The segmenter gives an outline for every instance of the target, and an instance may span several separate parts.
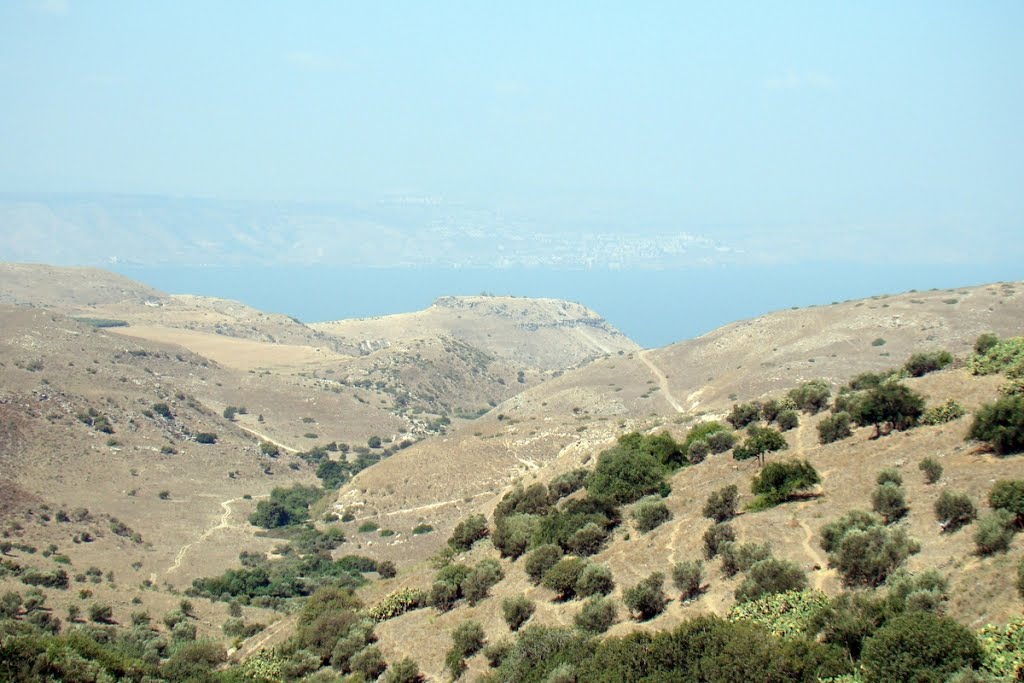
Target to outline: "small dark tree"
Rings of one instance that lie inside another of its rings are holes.
[[[703,516],[712,519],[716,522],[725,522],[736,516],[739,496],[737,485],[729,485],[712,492],[709,496],[703,509]]]
[[[667,599],[664,592],[664,575],[659,572],[655,572],[639,583],[625,591],[623,595],[623,602],[638,621],[646,621],[661,613],[664,609]]]
[[[733,449],[733,457],[737,460],[744,460],[756,457],[761,465],[764,466],[764,458],[767,453],[788,449],[788,445],[783,435],[774,429],[752,425],[748,430],[748,436],[744,442]]]
[[[850,427],[851,417],[849,413],[841,411],[821,420],[818,425],[819,442],[822,444],[828,444],[848,437],[852,435],[852,431]]]
[[[891,619],[873,635],[865,640],[861,659],[867,683],[887,681],[949,681],[954,673],[963,669],[977,669],[982,662],[982,649],[973,633],[953,620],[922,611],[912,611]]]
[[[1001,396],[995,403],[982,406],[977,412],[968,434],[968,438],[989,442],[996,453],[1003,455],[1024,451],[1024,396],[1020,395]]]
[[[572,599],[576,594],[576,586],[586,566],[586,561],[576,557],[565,557],[560,560],[545,573],[542,582],[543,586],[558,593],[559,599],[564,600]]]
[[[974,352],[980,355],[983,355],[998,344],[1000,340],[998,336],[992,333],[982,333],[976,340],[974,346]]]
[[[382,447],[382,442],[381,437],[374,435],[369,438],[367,442],[368,447],[372,449],[376,449]]]
[[[912,554],[919,551],[920,546],[906,535],[902,529],[876,526],[863,530],[853,528],[846,532],[838,542],[835,552],[831,554],[831,562],[843,577],[846,584],[852,586],[877,586],[885,582],[886,578]]]
[[[213,433],[209,432],[198,432],[194,437],[196,442],[200,444],[213,444],[217,443],[217,435]]]
[[[88,613],[90,621],[106,624],[113,622],[113,611],[111,606],[98,603],[94,603],[89,606]]]
[[[776,422],[778,424],[780,431],[785,432],[797,428],[799,425],[799,418],[797,412],[793,410],[784,410],[778,414]]]
[[[642,532],[648,532],[659,526],[670,519],[672,515],[665,503],[660,497],[653,497],[643,499],[637,503],[636,507],[633,512],[636,528]]]
[[[755,477],[752,483],[752,492],[759,496],[764,505],[771,506],[784,502],[790,499],[798,492],[818,484],[820,480],[819,475],[811,464],[807,460],[772,463],[764,466],[760,473]]]
[[[772,558],[767,558],[756,563],[750,568],[744,580],[734,594],[738,602],[745,602],[758,599],[765,596],[780,593],[803,590],[807,587],[807,579],[804,573],[797,564],[791,561]]]
[[[722,453],[731,449],[735,445],[736,439],[735,435],[731,431],[721,430],[708,435],[705,440],[709,448],[711,453]]]
[[[856,404],[854,416],[859,425],[874,425],[876,429],[876,438],[882,435],[884,426],[888,426],[888,431],[909,429],[917,425],[918,421],[924,410],[924,398],[900,383],[888,382],[868,390]]]
[[[488,535],[489,530],[486,518],[481,514],[475,514],[463,520],[457,525],[448,541],[449,546],[460,552],[468,551],[473,545],[477,541],[484,538]]]
[[[756,403],[745,403],[743,404],[734,404],[729,414],[725,419],[736,429],[741,429],[759,420],[761,416],[761,411],[760,406]]]
[[[617,611],[614,601],[608,598],[594,597],[587,600],[578,614],[574,617],[574,626],[585,633],[597,635],[606,631],[615,623],[617,616]]]
[[[977,518],[977,511],[975,506],[967,495],[950,491],[945,489],[940,495],[935,504],[935,513],[944,533],[953,533]]]
[[[905,365],[904,368],[908,374],[914,377],[920,377],[924,375],[944,368],[953,362],[953,356],[948,351],[938,351],[927,353],[916,353],[912,355]]]
[[[722,572],[725,577],[730,578],[742,571],[749,571],[752,566],[761,561],[772,557],[771,549],[767,544],[747,543],[743,544],[735,543],[727,543],[722,546],[720,554],[722,559]]]
[[[678,562],[673,566],[672,575],[673,584],[681,593],[680,600],[689,600],[699,595],[701,591],[703,574],[703,563],[699,560]]]
[[[524,570],[530,579],[535,584],[540,584],[547,571],[551,568],[562,558],[564,553],[561,547],[555,544],[546,544],[538,547],[528,554],[524,561]]]
[[[615,584],[612,572],[608,566],[600,564],[587,564],[578,578],[575,591],[578,596],[584,598],[599,595],[607,595],[613,591]]]
[[[874,511],[882,516],[887,524],[891,524],[903,518],[909,510],[906,500],[904,491],[902,487],[891,482],[887,482],[876,487],[872,495],[872,506]]]

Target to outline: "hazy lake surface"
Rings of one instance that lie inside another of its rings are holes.
[[[263,310],[288,314],[306,322],[385,315],[422,309],[439,296],[489,293],[505,295],[561,298],[576,301],[592,308],[641,345],[652,348],[703,334],[723,324],[792,306],[818,305],[881,294],[937,288],[942,289],[1024,278],[1024,267],[1009,265],[983,266],[872,266],[841,264],[815,264],[794,266],[735,266],[664,270],[629,270],[342,268],[321,265],[277,267],[169,267],[116,266],[112,269],[169,293],[206,295],[234,299]]]

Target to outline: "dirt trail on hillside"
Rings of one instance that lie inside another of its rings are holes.
[[[662,395],[677,412],[681,413],[685,412],[684,407],[671,392],[667,378],[664,374],[648,357],[649,350],[640,350],[638,354],[639,359],[644,363],[655,377],[657,379]]]
[[[188,551],[195,545],[204,542],[217,530],[231,528],[242,528],[242,526],[237,524],[233,524],[230,519],[233,512],[231,508],[232,504],[244,499],[244,497],[237,497],[221,502],[220,505],[224,511],[218,523],[205,530],[201,536],[196,540],[186,544],[180,548],[171,567],[167,569],[164,573],[169,574],[179,569]],[[269,497],[267,493],[253,497],[251,499],[265,498]]]
[[[819,569],[813,573],[812,585],[817,591],[822,591],[827,578],[827,572],[828,562],[827,558],[814,542],[814,533],[810,526],[803,518],[799,518],[794,515],[794,519],[804,532],[804,538],[802,544],[804,551]],[[803,459],[807,459],[806,434],[806,419],[801,419],[795,434],[795,447],[796,455]],[[814,501],[806,501],[798,504],[798,510],[806,510]],[[821,473],[822,483],[825,473]]]
[[[270,443],[278,447],[291,453],[298,453],[299,450],[276,441],[267,435],[244,425],[236,423],[236,426],[242,430],[262,440]]]
[[[267,628],[240,644],[239,648],[229,650],[228,657],[233,661],[241,661],[257,653],[270,641],[277,636],[287,627],[294,626],[297,621],[297,616],[293,615],[284,618],[268,626]]]

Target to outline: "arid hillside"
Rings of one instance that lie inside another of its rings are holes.
[[[733,403],[760,399],[818,377],[835,386],[862,372],[883,370],[902,364],[913,352],[943,349],[963,356],[978,335],[989,331],[1005,337],[1021,334],[1024,317],[1024,284],[1002,283],[950,291],[916,292],[772,313],[755,319],[733,323],[701,337],[654,350],[627,352],[604,358],[510,398],[485,417],[459,426],[441,440],[425,441],[362,473],[340,492],[339,505],[355,505],[388,514],[450,500],[450,504],[437,507],[437,514],[465,499],[500,490],[521,475],[569,453],[591,453],[624,431],[664,424],[684,424],[700,418],[724,415]],[[395,483],[411,476],[411,485],[403,487],[399,498],[386,493]]]

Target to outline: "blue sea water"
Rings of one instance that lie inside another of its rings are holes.
[[[727,323],[781,309],[912,290],[942,289],[1024,278],[1024,266],[1013,264],[966,266],[863,265],[822,263],[795,265],[701,267],[675,270],[630,270],[340,268],[320,265],[276,267],[176,267],[114,266],[115,271],[169,293],[206,295],[234,299],[263,310],[287,314],[306,322],[375,316],[423,309],[439,296],[483,293],[569,299],[590,307],[644,347],[657,347],[700,335]]]

